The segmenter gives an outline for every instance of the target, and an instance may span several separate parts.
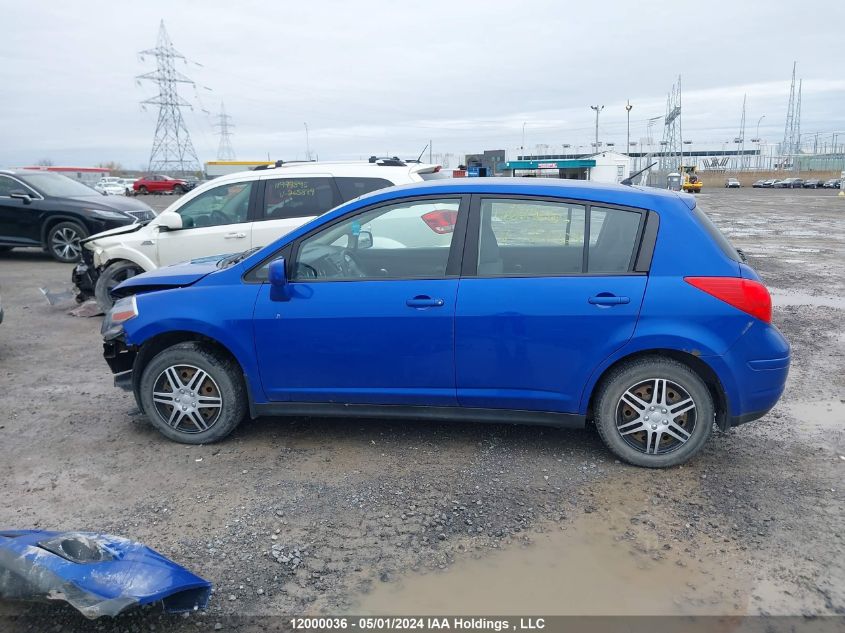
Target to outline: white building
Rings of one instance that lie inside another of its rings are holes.
[[[535,159],[527,156],[525,160],[506,161],[502,167],[505,175],[517,177],[542,177],[586,180],[609,183],[619,183],[631,173],[633,159],[623,154],[608,151],[576,158]]]

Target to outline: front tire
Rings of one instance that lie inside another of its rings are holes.
[[[158,431],[173,441],[189,444],[204,444],[218,441],[229,435],[245,417],[247,409],[247,397],[240,368],[233,360],[211,348],[194,341],[175,345],[157,354],[144,369],[139,386],[141,402],[149,420]]]
[[[70,221],[65,221],[55,225],[48,231],[46,243],[47,250],[55,260],[64,263],[73,263],[79,261],[82,251],[81,240],[88,236],[87,230],[78,223]]]
[[[110,291],[122,282],[128,279],[144,272],[144,270],[132,262],[126,261],[117,261],[107,266],[98,277],[94,287],[94,294],[98,307],[105,312],[111,308],[114,302],[110,295]]]
[[[614,369],[603,381],[598,391],[594,405],[595,423],[600,436],[608,448],[621,459],[633,465],[651,468],[662,468],[685,463],[699,452],[711,435],[714,421],[714,407],[711,395],[705,383],[695,372],[685,365],[668,358],[653,357],[637,360]]]

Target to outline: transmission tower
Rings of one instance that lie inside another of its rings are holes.
[[[798,138],[795,133],[800,131],[800,116],[796,119],[796,86],[795,86],[797,62],[794,62],[793,67],[788,105],[783,140],[781,146],[781,151],[780,168],[785,169],[791,165],[791,156],[795,154],[797,150]],[[796,121],[798,121],[798,125],[796,127]]]
[[[215,118],[219,121],[213,125],[220,130],[218,133],[220,138],[218,147],[217,156],[217,160],[230,161],[235,160],[236,156],[232,146],[230,138],[232,134],[229,129],[235,127],[231,122],[232,117],[226,113],[224,104],[221,102],[220,112]]]
[[[678,171],[683,161],[683,146],[681,120],[681,79],[679,75],[677,84],[673,86],[667,98],[666,114],[664,118],[664,126],[663,139],[661,143],[661,154],[659,168],[664,175],[668,173]]]
[[[801,150],[801,113],[802,91],[802,79],[799,79],[798,93],[797,100],[795,118],[795,140],[794,153],[797,155]]]
[[[183,173],[200,171],[199,162],[188,131],[182,116],[182,107],[191,107],[189,103],[180,97],[176,87],[180,83],[193,85],[193,81],[175,69],[175,60],[179,59],[186,60],[174,47],[161,20],[156,47],[139,52],[142,62],[145,55],[154,56],[156,60],[156,70],[137,76],[137,81],[149,81],[158,85],[158,95],[141,102],[142,108],[147,105],[157,105],[159,109],[157,123],[148,166],[149,172],[160,172]]]

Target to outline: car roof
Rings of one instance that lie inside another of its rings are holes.
[[[675,202],[682,200],[690,210],[695,207],[695,199],[693,195],[658,188],[578,180],[535,178],[492,177],[488,178],[450,178],[433,180],[392,187],[375,191],[361,197],[370,199],[407,196],[410,192],[421,195],[444,193],[476,193],[543,196],[580,199],[598,202],[648,208],[667,200]]]
[[[217,177],[212,180],[222,183],[241,180],[246,177],[255,178],[260,176],[287,175],[327,174],[337,177],[353,176],[390,179],[395,180],[408,180],[411,174],[416,173],[429,172],[438,166],[433,164],[417,163],[411,163],[404,165],[387,165],[362,161],[306,161],[286,163],[276,167],[272,166],[265,169],[238,172]]]

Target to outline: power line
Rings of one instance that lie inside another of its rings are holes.
[[[146,54],[156,58],[156,70],[137,76],[137,81],[149,81],[158,85],[158,96],[141,101],[142,108],[147,105],[157,105],[159,109],[157,122],[148,166],[149,172],[170,172],[185,173],[199,171],[199,162],[182,114],[182,107],[191,107],[189,103],[179,96],[177,89],[179,83],[194,85],[193,81],[175,69],[175,59],[186,59],[174,47],[161,20],[156,47],[139,52],[142,62]]]
[[[231,122],[232,117],[226,113],[224,104],[221,101],[220,113],[216,115],[217,123],[214,124],[214,127],[218,128],[219,141],[217,155],[217,160],[226,160],[231,161],[237,159],[230,139],[231,135],[230,128],[236,127]]]

